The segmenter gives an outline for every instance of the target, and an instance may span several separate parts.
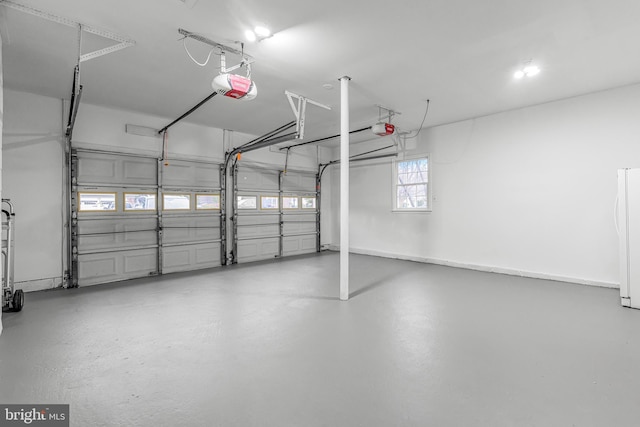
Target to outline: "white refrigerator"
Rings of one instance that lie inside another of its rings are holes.
[[[619,238],[620,278],[620,292],[622,306],[640,309],[640,169],[618,169],[618,195],[616,221]]]

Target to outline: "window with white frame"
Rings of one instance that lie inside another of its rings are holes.
[[[282,203],[283,209],[298,209],[299,207],[299,198],[296,196],[283,196],[282,199]]]
[[[237,209],[257,209],[257,196],[245,195],[238,195],[237,198]]]
[[[191,210],[191,194],[187,193],[182,194],[180,193],[163,193],[163,210]]]
[[[279,207],[279,200],[278,196],[260,196],[261,204],[261,209],[278,209]]]
[[[220,210],[220,194],[196,194],[196,210]]]
[[[79,202],[78,207],[78,211],[84,212],[85,211],[117,211],[116,194],[117,193],[78,192],[78,198]]]
[[[394,172],[394,210],[399,211],[427,211],[431,209],[430,203],[429,178],[429,160],[427,155],[416,158],[393,161]]]
[[[123,193],[124,201],[124,211],[141,210],[147,210],[156,211],[156,194],[138,193]]]
[[[316,209],[316,197],[307,197],[303,196],[302,198],[301,196],[301,203],[302,209]]]

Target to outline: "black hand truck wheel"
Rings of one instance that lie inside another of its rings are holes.
[[[24,293],[22,289],[19,289],[14,292],[13,299],[13,311],[17,312],[21,311],[24,305]]]

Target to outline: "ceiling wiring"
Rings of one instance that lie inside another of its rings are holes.
[[[421,131],[427,116],[429,109],[430,100],[426,100],[426,106],[424,115],[420,126],[416,134],[411,136],[409,136],[405,135],[404,137],[405,141],[407,139],[411,139],[415,138],[419,135]]]
[[[206,59],[203,63],[198,62],[192,55],[189,51],[186,45],[186,41],[187,37],[185,37],[181,40],[183,40],[183,46],[185,51],[192,61],[199,66],[203,67],[207,65],[216,47],[214,47],[210,50]],[[219,53],[215,53],[216,55],[220,55],[223,53],[221,52]]]

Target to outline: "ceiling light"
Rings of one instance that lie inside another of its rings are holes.
[[[254,29],[255,36],[256,35],[261,38],[267,38],[271,36],[271,32],[269,28],[262,26],[256,26]]]
[[[519,79],[521,79],[525,77],[532,77],[540,73],[541,69],[537,66],[531,64],[531,61],[527,61],[522,69],[518,70],[514,73],[514,78]]]
[[[250,30],[246,30],[245,33],[245,37],[249,42],[253,42],[256,41],[257,37],[255,33],[254,32]]]
[[[523,70],[524,74],[529,77],[537,75],[540,71],[540,68],[534,65],[528,65],[530,66],[526,66]]]
[[[265,39],[272,37],[273,35],[270,29],[265,26],[257,26],[252,30],[245,30],[245,37],[249,42],[253,42],[257,41],[259,42]]]

